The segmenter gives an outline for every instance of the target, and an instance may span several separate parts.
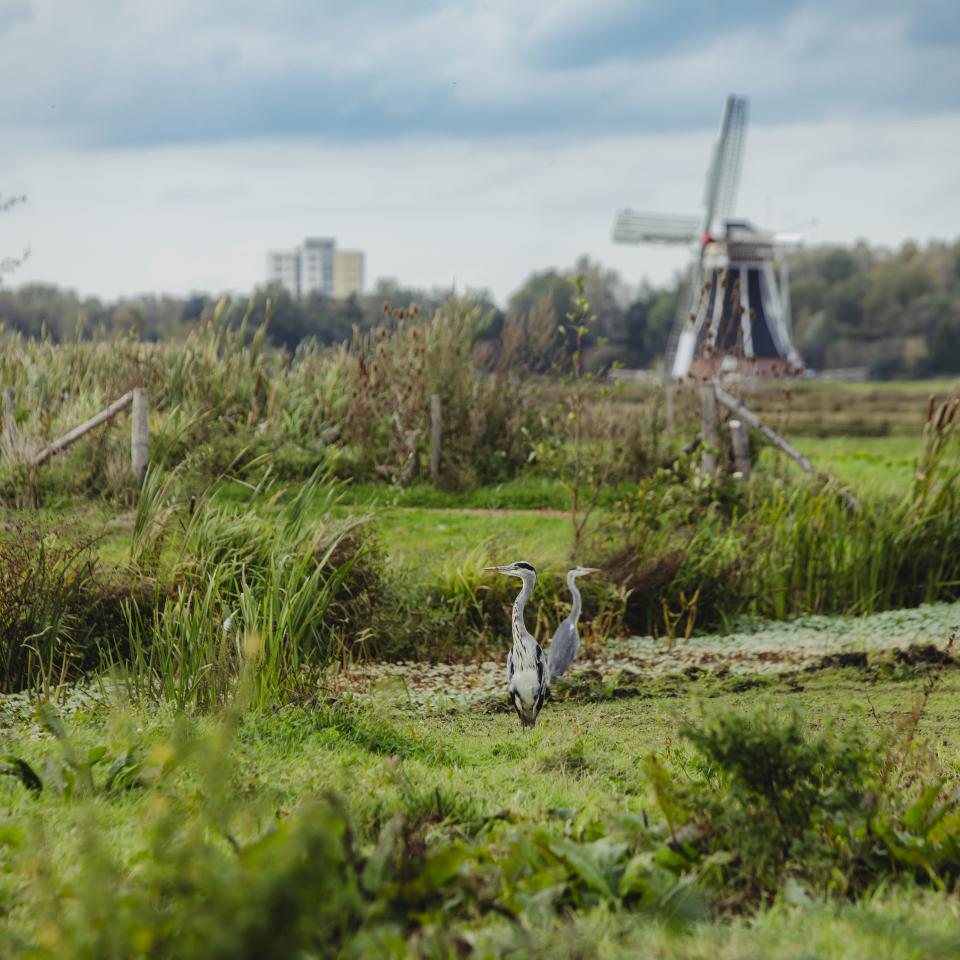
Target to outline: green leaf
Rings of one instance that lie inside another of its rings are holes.
[[[925,835],[928,828],[928,817],[940,793],[942,786],[939,782],[928,786],[924,789],[919,798],[910,805],[903,816],[903,824],[910,832],[919,835]]]
[[[448,846],[442,848],[429,856],[420,876],[418,885],[425,888],[422,892],[427,893],[441,890],[452,880],[468,857],[468,851],[462,844],[452,843]]]
[[[604,851],[595,844],[579,844],[564,838],[557,838],[550,841],[549,850],[568,867],[586,886],[606,899],[611,900],[616,899],[618,891],[604,867],[604,862],[607,858],[602,856]]]
[[[396,847],[396,842],[402,827],[402,817],[397,815],[387,822],[381,830],[377,845],[364,867],[361,879],[362,885],[367,892],[374,894],[378,893],[383,888],[387,875],[387,869]]]
[[[653,899],[655,892],[652,881],[653,877],[653,854],[649,851],[634,856],[628,862],[620,880],[619,889],[619,897],[625,897],[631,894],[640,894],[643,900]]]
[[[55,707],[50,702],[44,702],[39,707],[38,712],[41,726],[54,736],[65,745],[71,745],[64,725]]]
[[[696,864],[699,858],[694,851],[690,850],[690,856],[668,847],[661,847],[654,855],[654,862],[675,874],[683,874]]]

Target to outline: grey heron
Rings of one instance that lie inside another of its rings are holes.
[[[507,661],[508,695],[524,728],[530,728],[534,726],[547,692],[546,662],[542,648],[526,628],[524,621],[524,608],[533,591],[536,580],[536,572],[532,565],[523,560],[506,565],[484,568],[520,578],[523,582],[523,586],[513,605],[512,618],[512,645]]]
[[[567,572],[567,584],[572,596],[572,608],[570,614],[558,627],[551,641],[548,651],[548,683],[565,672],[574,660],[579,644],[579,637],[577,625],[581,611],[582,601],[580,592],[576,585],[577,578],[597,571],[597,568],[575,566]]]

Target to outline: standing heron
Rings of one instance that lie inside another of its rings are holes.
[[[536,572],[532,565],[523,560],[506,565],[484,568],[520,578],[523,582],[523,586],[513,605],[512,618],[512,647],[507,660],[508,695],[524,728],[531,728],[535,725],[538,713],[543,704],[547,690],[546,663],[542,648],[524,625],[524,608],[533,591],[536,580]]]
[[[572,596],[572,607],[570,615],[559,625],[551,641],[548,652],[548,682],[562,675],[574,660],[579,644],[579,637],[577,625],[581,611],[582,601],[580,592],[576,585],[577,577],[597,572],[597,568],[577,566],[567,572],[567,584]]]

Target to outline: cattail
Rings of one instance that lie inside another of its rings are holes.
[[[933,416],[935,401],[935,396],[931,393],[928,397],[926,418],[925,422],[929,423]]]
[[[943,429],[947,412],[947,404],[945,403],[940,406],[935,426],[935,431],[939,433]]]
[[[953,423],[955,417],[957,412],[958,406],[960,406],[960,399],[955,398],[950,402],[950,406],[946,422],[947,427],[948,426]]]

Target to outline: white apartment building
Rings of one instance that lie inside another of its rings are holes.
[[[300,259],[299,250],[291,251],[270,251],[267,255],[267,282],[277,282],[294,297],[299,297],[300,283]]]
[[[331,238],[306,238],[300,250],[300,296],[307,296],[312,293],[318,292],[328,296],[334,296],[334,258],[336,250],[336,241]]]
[[[301,246],[293,250],[269,251],[267,255],[267,283],[277,282],[294,297],[298,299],[316,292],[331,297],[341,298],[362,293],[364,278],[364,254],[360,250],[336,250],[336,241],[332,238],[305,238]]]

